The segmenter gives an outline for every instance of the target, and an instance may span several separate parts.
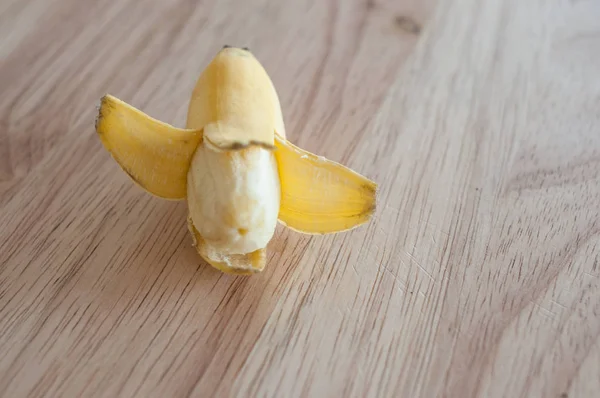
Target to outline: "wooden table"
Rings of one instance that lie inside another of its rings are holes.
[[[600,9],[599,1],[496,0],[164,1],[1,0],[0,9],[0,392],[3,397],[443,397],[597,397],[600,389]],[[280,228],[269,247],[271,255],[265,272],[251,277],[225,276],[202,262],[194,251],[185,224],[186,204],[153,198],[134,185],[103,148],[93,129],[99,97],[108,92],[168,123],[183,127],[191,90],[200,72],[223,45],[249,46],[271,75],[280,95],[289,138],[298,145],[349,166],[380,184],[378,210],[370,224],[345,234],[312,237]]]

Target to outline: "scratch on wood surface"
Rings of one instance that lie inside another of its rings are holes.
[[[551,303],[560,307],[564,309],[568,309],[568,307],[562,304],[555,300],[551,300]]]
[[[403,291],[407,291],[407,287],[406,282],[402,281],[399,276],[384,265],[383,264],[383,269],[390,274],[391,274],[395,281],[397,281],[401,286],[401,290]]]

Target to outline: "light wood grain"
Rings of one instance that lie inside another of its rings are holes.
[[[595,397],[600,390],[600,5],[597,1],[498,0],[190,1],[150,1],[2,0],[0,4],[0,393],[4,397],[206,397],[210,396],[267,397]],[[186,203],[165,202],[145,194],[122,173],[94,135],[93,123],[99,98],[108,92],[169,123],[183,126],[190,92],[201,70],[223,44],[249,46],[270,73],[280,95],[289,138],[307,149],[346,164],[377,181],[381,188],[377,214],[371,223],[350,233],[321,237],[305,236],[280,228],[269,247],[271,255],[265,272],[249,278],[226,276],[205,265],[195,253],[185,227]]]

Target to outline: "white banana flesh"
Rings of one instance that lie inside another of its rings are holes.
[[[196,229],[213,252],[225,254],[246,254],[264,248],[273,237],[278,220],[280,201],[280,184],[276,161],[273,151],[257,146],[253,146],[237,151],[216,151],[202,143],[193,157],[188,175],[187,197],[190,217]]]

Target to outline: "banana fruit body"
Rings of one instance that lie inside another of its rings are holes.
[[[229,153],[217,152],[201,144],[193,157],[188,177],[187,197],[190,217],[193,224],[206,243],[223,254],[239,254],[248,253],[264,248],[273,236],[277,223],[280,204],[280,184],[276,160],[272,152],[259,147],[252,147],[239,151]]]
[[[247,49],[224,47],[213,59],[199,77],[190,99],[186,128],[177,128],[154,119],[115,97],[107,95],[102,98],[96,123],[96,131],[104,146],[124,171],[147,192],[164,199],[188,201],[188,227],[198,253],[212,266],[224,272],[236,274],[250,274],[262,271],[265,267],[267,246],[274,234],[278,222],[300,233],[315,234],[335,233],[352,229],[367,222],[375,211],[377,186],[374,182],[339,164],[296,147],[287,140],[280,104],[275,88],[263,67]]]

